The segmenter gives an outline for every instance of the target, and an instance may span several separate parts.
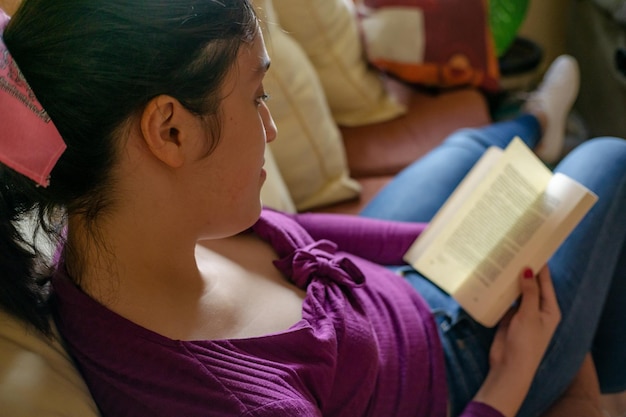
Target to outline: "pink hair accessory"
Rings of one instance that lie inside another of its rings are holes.
[[[33,180],[39,185],[45,187],[49,186],[49,176],[56,163],[66,148],[63,139],[46,112],[38,101],[8,50],[1,35],[11,18],[0,9],[0,161],[12,169]]]

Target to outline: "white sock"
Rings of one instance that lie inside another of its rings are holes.
[[[538,88],[530,94],[522,108],[523,112],[533,113],[540,110],[546,117],[546,127],[541,140],[535,150],[536,154],[543,160],[548,163],[556,162],[561,158],[563,149],[566,123],[571,108],[575,101],[579,91],[580,77],[578,63],[574,58],[568,55],[562,55],[555,59],[546,72],[542,81]]]

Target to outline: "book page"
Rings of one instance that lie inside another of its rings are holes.
[[[487,288],[493,283],[502,271],[513,259],[559,204],[558,200],[532,186],[524,180],[520,173],[510,166],[505,166],[503,172],[497,177],[492,186],[476,203],[462,220],[458,227],[452,232],[444,243],[443,248],[447,255],[470,268],[470,272]]]
[[[529,267],[537,271],[546,264],[548,260],[599,198],[585,187],[563,174],[555,173],[537,204],[533,208],[541,207],[538,212],[529,216],[543,216],[542,225],[531,232],[513,233],[514,236],[522,236],[525,243],[507,265],[502,266],[500,276],[486,288],[473,274],[451,295],[478,321],[487,326],[494,326],[519,295],[519,284],[517,278],[522,268]],[[517,226],[513,229],[523,229]]]
[[[437,238],[441,230],[445,228],[450,219],[455,215],[465,201],[471,194],[498,161],[504,150],[496,147],[490,147],[476,163],[460,183],[444,204],[438,211],[430,222],[427,228],[421,233],[420,237],[410,249],[406,257],[413,259],[419,258],[433,240]]]
[[[453,293],[467,277],[476,274],[485,287],[489,287],[501,270],[500,265],[507,262],[518,249],[520,244],[513,245],[509,243],[516,241],[523,242],[523,235],[512,238],[500,245],[520,219],[538,199],[552,177],[550,170],[542,164],[521,140],[515,138],[491,168],[490,172],[463,203],[459,204],[455,215],[447,219],[434,240],[423,250],[418,259],[414,258],[411,249],[407,253],[406,260],[427,277],[438,276],[436,283],[449,293]],[[527,223],[526,227],[519,227],[519,232],[529,226],[539,227],[539,217],[527,216],[523,221]]]
[[[417,270],[455,298],[464,309],[478,321],[487,326],[494,326],[519,295],[518,275],[523,267],[529,266],[538,271],[598,198],[575,181],[561,174],[553,174],[520,139],[515,139],[500,156],[469,174],[471,184],[462,183],[434,218],[430,225],[407,252],[404,259],[413,265]]]
[[[545,265],[550,257],[581,220],[584,216],[598,200],[598,196],[574,180],[561,173],[555,173],[544,192],[545,199],[551,201],[555,208],[551,213],[545,224],[529,241],[527,246],[522,253],[524,259],[528,260],[526,265],[536,270]]]

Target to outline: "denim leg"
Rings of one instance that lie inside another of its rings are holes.
[[[579,181],[595,192],[600,198],[598,202],[550,260],[549,264],[562,314],[562,320],[539,368],[529,393],[518,415],[524,417],[539,416],[561,395],[577,372],[585,355],[592,349],[603,391],[614,392],[626,389],[626,324],[623,303],[626,298],[626,140],[611,138],[603,138],[589,141],[581,145],[563,160],[556,169]],[[488,354],[494,331],[481,326],[466,315],[454,300],[407,265],[401,272],[428,303],[438,324],[444,350],[452,416],[458,415],[479,388],[488,370]],[[418,192],[413,196],[412,207],[417,220],[428,220],[432,214],[427,210],[421,210]],[[383,216],[395,217],[383,209]]]
[[[626,141],[621,139],[603,138],[589,141],[580,146],[559,164],[556,170],[576,179],[598,194],[599,201],[549,261],[549,265],[562,314],[562,320],[540,366],[528,396],[518,416],[538,416],[562,393],[578,370],[586,353],[592,349],[599,366],[600,383],[603,390],[617,391],[626,389],[626,316],[623,306],[626,295],[626,274],[624,252],[626,229]]]
[[[551,259],[549,264],[562,314],[562,320],[543,359],[529,393],[518,415],[522,417],[539,416],[561,395],[579,369],[584,357],[592,348],[603,390],[613,392],[626,389],[626,324],[623,304],[626,296],[626,140],[604,138],[586,142],[564,159],[556,169],[584,184],[599,195],[599,201]],[[488,353],[495,329],[488,329],[473,321],[454,300],[407,265],[400,271],[428,303],[438,324],[445,357],[451,412],[452,416],[458,415],[480,387],[488,371]]]
[[[613,279],[596,334],[592,348],[593,357],[603,392],[608,393],[617,393],[626,390],[624,379],[626,378],[626,356],[625,352],[626,342],[626,331],[624,323],[626,316],[623,311],[626,298],[626,291],[624,287],[626,283],[626,240],[623,245],[616,269],[613,275]]]
[[[362,216],[402,221],[429,221],[436,212],[489,146],[505,147],[515,136],[519,136],[533,149],[541,137],[540,125],[533,115],[524,115],[514,119],[500,122],[477,129],[462,129],[452,134],[440,145],[399,173],[361,212]]]
[[[405,278],[424,299],[429,306],[437,324],[445,358],[449,405],[451,417],[459,415],[481,386],[489,369],[489,349],[495,333],[495,328],[486,328],[469,317],[456,301],[408,265],[401,267],[389,267]]]

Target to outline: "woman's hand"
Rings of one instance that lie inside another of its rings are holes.
[[[519,409],[529,389],[533,378],[550,341],[561,318],[561,314],[548,268],[544,266],[536,277],[529,268],[520,274],[521,299],[518,305],[507,313],[499,325],[490,352],[490,370],[485,382],[474,399],[492,406],[507,416],[514,416]]]
[[[535,277],[530,270],[523,271],[521,279],[521,300],[516,309],[512,309],[503,319],[499,325],[490,352],[490,363],[491,369],[501,367],[510,367],[514,365],[527,373],[531,373],[532,378],[540,362],[560,320],[561,316],[549,270],[546,265]]]

